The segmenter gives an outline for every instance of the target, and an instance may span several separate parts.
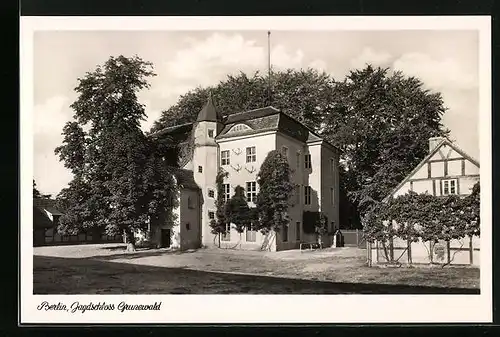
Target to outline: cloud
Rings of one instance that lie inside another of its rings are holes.
[[[166,73],[177,80],[194,80],[200,85],[210,85],[215,81],[213,77],[214,73],[218,73],[222,70],[229,73],[238,70],[247,70],[265,66],[264,48],[256,45],[256,42],[252,40],[246,40],[239,34],[228,35],[216,33],[203,40],[187,39],[189,47],[177,51],[173,60],[166,62]]]
[[[198,86],[204,87],[218,84],[229,75],[235,75],[241,72],[251,74],[256,71],[267,72],[268,62],[267,47],[258,45],[255,40],[245,39],[241,34],[227,34],[215,33],[204,39],[186,39],[187,46],[177,51],[172,59],[165,62],[158,67],[158,76],[151,90],[173,105],[179,96]],[[326,66],[326,62],[317,59],[307,66],[304,52],[300,49],[291,49],[279,44],[271,49],[271,64],[274,69],[300,68],[311,66],[323,70]]]
[[[386,66],[392,57],[391,53],[381,51],[377,51],[369,47],[365,47],[359,55],[353,59],[352,59],[350,63],[353,68],[364,68],[367,64],[371,64],[375,66]]]
[[[72,116],[72,112],[69,107],[70,98],[63,96],[53,96],[45,101],[44,103],[35,105],[34,110],[34,165],[35,169],[34,174],[38,189],[43,193],[48,193],[54,196],[71,180],[71,174],[58,159],[53,150],[62,143],[63,137],[61,133],[65,123],[70,120]]]
[[[320,59],[316,59],[309,63],[308,67],[315,69],[319,71],[326,71],[327,69],[327,63],[324,61]]]
[[[289,51],[285,46],[281,45],[277,45],[277,46],[271,49],[271,63],[273,68],[282,69],[295,68],[299,68],[303,66],[304,56],[304,52],[300,49],[293,51]]]
[[[439,90],[445,88],[463,90],[472,89],[478,86],[477,72],[459,63],[458,58],[452,58],[436,59],[426,54],[420,53],[408,53],[403,55],[395,61],[393,66],[395,70],[399,70],[410,76],[415,76],[419,78],[430,88]]]

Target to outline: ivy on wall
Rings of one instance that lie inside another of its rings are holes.
[[[380,242],[385,252],[387,247],[391,245],[394,238],[399,238],[409,242],[416,242],[420,240],[430,243],[429,257],[432,263],[433,250],[435,243],[468,237],[480,235],[480,218],[479,214],[480,204],[480,189],[479,182],[473,187],[472,193],[465,197],[453,195],[439,197],[426,194],[417,194],[412,192],[390,199],[386,202],[381,202],[373,204],[362,220],[363,224],[365,237],[368,242]],[[392,261],[392,254],[386,254],[387,261]]]

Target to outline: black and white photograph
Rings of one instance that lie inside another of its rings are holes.
[[[348,21],[350,17],[258,18],[251,22],[219,18],[198,19],[140,18],[58,19],[26,18],[21,28],[21,107],[23,216],[21,223],[23,314],[31,322],[54,321],[68,322],[185,321],[225,322],[202,308],[219,306],[232,322],[280,320],[287,311],[311,310],[302,319],[345,322],[409,320],[488,321],[491,317],[491,230],[490,37],[488,17],[449,17],[438,19],[373,17]],[[405,296],[414,310],[400,312],[392,295]],[[325,314],[324,306],[336,308]]]

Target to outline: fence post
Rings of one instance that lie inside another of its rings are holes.
[[[470,238],[469,243],[469,251],[470,261],[470,265],[473,265],[473,249],[472,236],[468,237]]]
[[[368,250],[367,248],[368,262],[368,267],[371,267],[372,265],[372,244],[367,242],[367,245],[366,243]]]
[[[356,229],[356,244],[359,248],[359,242],[358,229]]]
[[[447,263],[450,264],[451,262],[451,251],[450,242],[448,239],[447,244]]]
[[[411,245],[412,244],[411,240],[407,240],[407,254],[408,264],[410,265],[412,264],[412,260]]]

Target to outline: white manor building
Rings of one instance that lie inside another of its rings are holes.
[[[223,118],[217,111],[211,97],[198,115],[196,122],[166,128],[151,135],[157,140],[167,139],[179,144],[177,154],[179,160],[175,175],[180,188],[180,205],[176,212],[177,216],[173,221],[161,221],[151,225],[151,239],[160,246],[185,249],[219,245],[219,238],[221,247],[275,251],[298,248],[301,242],[317,242],[317,234],[304,232],[303,215],[304,211],[321,212],[326,215],[330,233],[339,227],[339,151],[301,123],[273,107],[269,107],[233,114]],[[219,167],[223,168],[228,174],[224,182],[225,196],[226,200],[234,194],[234,188],[239,185],[244,188],[249,206],[254,208],[259,187],[257,183],[257,175],[262,164],[268,153],[273,150],[279,150],[287,156],[292,170],[292,181],[296,186],[289,211],[290,224],[279,233],[272,232],[264,235],[257,231],[248,229],[240,235],[232,226],[228,226],[228,232],[220,237],[211,233],[210,221],[216,217],[216,177]],[[325,245],[331,244],[331,237],[327,235],[321,239]]]

